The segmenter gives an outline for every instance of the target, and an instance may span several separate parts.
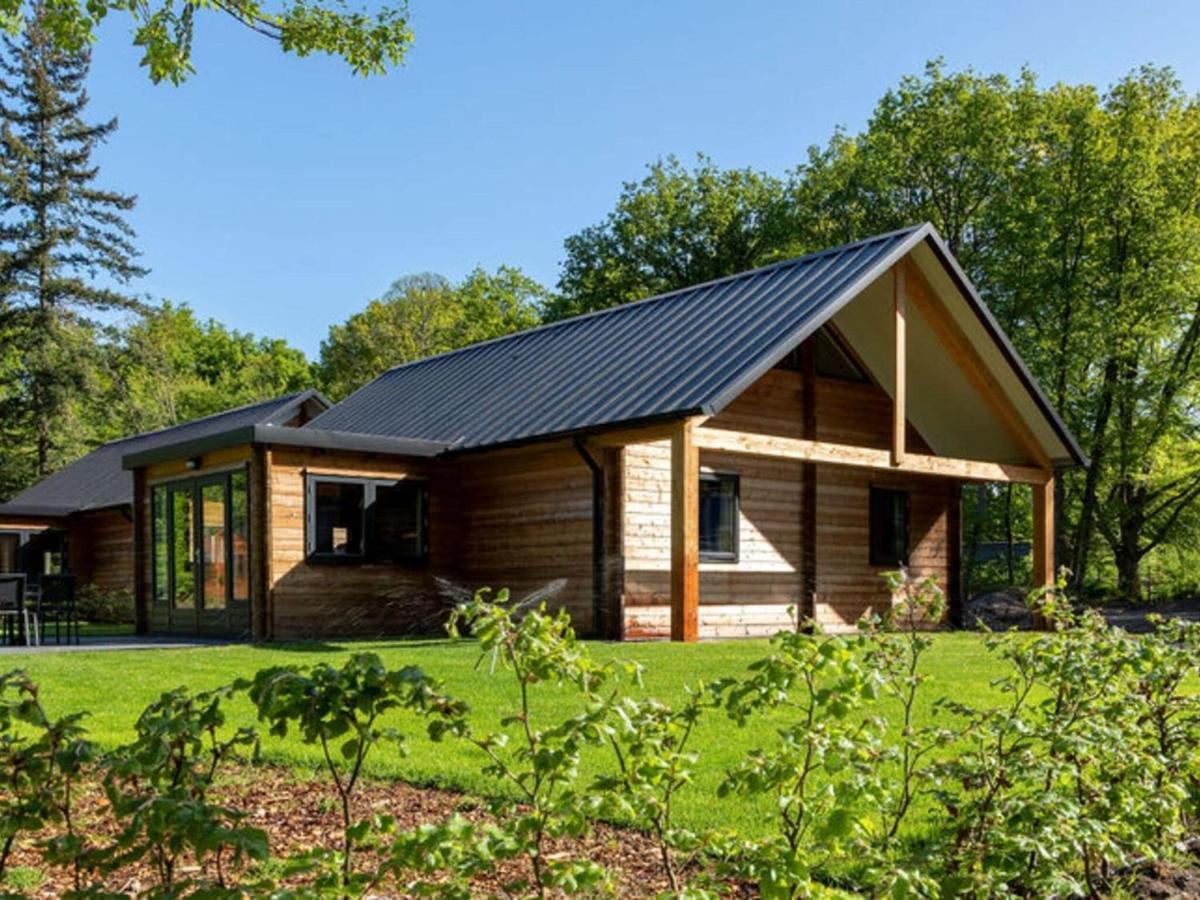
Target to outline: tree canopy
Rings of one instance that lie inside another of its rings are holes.
[[[356,75],[379,74],[403,61],[413,40],[406,1],[374,9],[349,7],[340,0],[283,0],[271,5],[254,0],[150,0],[144,3],[127,0],[57,0],[45,6],[43,21],[47,36],[59,52],[82,53],[96,40],[101,25],[110,15],[127,16],[135,44],[142,52],[141,64],[154,82],[180,83],[193,73],[192,54],[197,15],[219,14],[276,44],[284,52],[301,57],[319,53],[342,59]],[[29,0],[0,0],[0,28],[12,35],[20,34],[38,4]]]
[[[331,327],[327,339],[321,343],[319,370],[321,384],[331,398],[340,399],[378,375],[397,365],[537,325],[548,291],[517,269],[503,265],[492,274],[478,267],[456,285],[442,276],[428,273],[406,276],[395,281],[384,294],[341,324]]]

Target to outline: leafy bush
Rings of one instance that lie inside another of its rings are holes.
[[[104,590],[89,582],[80,588],[77,598],[77,611],[81,620],[89,622],[111,624],[133,624],[135,620],[135,607],[133,595],[130,591],[121,589],[115,590]]]
[[[323,853],[305,861],[318,869],[331,862],[338,872],[335,886],[339,891],[364,890],[377,880],[377,875],[355,872],[352,863],[352,851],[366,840],[373,830],[389,830],[391,821],[356,820],[352,802],[366,760],[376,745],[386,742],[403,754],[405,737],[397,727],[381,725],[381,717],[394,710],[405,709],[432,716],[427,730],[434,740],[448,732],[461,730],[465,706],[437,692],[437,685],[415,666],[389,671],[375,653],[355,653],[340,669],[324,663],[308,669],[280,667],[261,670],[252,680],[238,685],[248,689],[260,719],[268,723],[272,735],[283,737],[294,723],[307,743],[318,745],[338,796],[343,828],[342,846],[335,858]]]
[[[216,858],[216,888],[227,889],[226,856],[236,868],[248,860],[263,861],[269,856],[266,833],[243,824],[244,812],[211,802],[208,796],[220,766],[239,749],[253,745],[256,734],[246,727],[224,735],[225,717],[223,707],[234,689],[226,687],[194,695],[182,688],[164,694],[141,714],[136,726],[136,739],[104,759],[104,788],[111,809],[121,828],[115,842],[94,854],[97,867],[110,872],[148,856],[158,876],[160,891],[170,897],[185,889],[207,889],[212,887],[200,878],[179,879],[180,860],[186,856],[202,862],[210,855]]]
[[[551,853],[553,841],[586,837],[595,818],[604,816],[641,829],[653,840],[670,896],[703,897],[725,892],[715,874],[754,882],[765,897],[817,896],[836,886],[869,896],[1103,896],[1131,868],[1163,857],[1196,832],[1200,811],[1200,693],[1200,623],[1158,622],[1150,635],[1131,636],[1068,604],[1060,591],[1033,598],[1050,632],[990,635],[983,649],[1005,663],[996,701],[976,704],[952,695],[937,702],[937,723],[924,726],[916,711],[929,703],[923,663],[945,601],[935,581],[888,575],[895,602],[887,615],[863,620],[859,634],[846,638],[783,632],[741,678],[696,684],[676,707],[640,695],[641,669],[595,661],[575,636],[566,614],[512,605],[506,593],[477,595],[453,614],[451,632],[470,631],[490,672],[511,681],[513,702],[497,731],[476,731],[462,706],[417,667],[389,670],[375,654],[355,654],[342,667],[267,668],[246,681],[204,693],[168,692],[142,712],[132,743],[101,756],[88,740],[79,715],[50,719],[34,685],[21,671],[0,676],[0,879],[18,842],[38,848],[45,864],[70,872],[78,896],[105,896],[92,879],[146,859],[157,875],[148,897],[353,896],[382,893],[463,898],[507,860],[522,860],[527,874],[501,886],[509,894],[599,893],[612,888],[609,872],[581,851]],[[294,728],[321,752],[341,817],[341,846],[271,861],[265,833],[247,826],[242,811],[209,798],[221,768],[258,744],[254,730],[228,727],[223,710],[243,690],[275,736]],[[455,816],[399,832],[389,815],[364,816],[354,807],[364,765],[384,745],[401,753],[416,732],[468,741],[481,752],[481,769],[505,788],[483,823]],[[694,833],[674,822],[672,810],[703,764],[695,729],[709,715],[724,715],[762,735],[762,744],[726,770],[717,794],[761,797],[770,816],[768,834],[756,839],[726,832]],[[117,837],[103,840],[79,825],[76,794],[83,779],[102,783]],[[550,692],[574,700],[569,711],[549,718],[539,697]],[[582,755],[591,746],[603,765],[587,779],[581,775]],[[268,874],[297,882],[283,888]]]
[[[610,715],[615,694],[601,695],[616,674],[611,666],[598,665],[578,642],[565,609],[551,616],[543,606],[525,610],[510,606],[508,591],[500,591],[492,603],[488,591],[482,591],[455,611],[448,626],[453,636],[465,627],[480,644],[481,659],[489,661],[490,669],[508,672],[517,685],[518,707],[500,720],[504,728],[515,728],[517,739],[512,743],[508,730],[480,734],[468,728],[463,735],[487,757],[484,772],[503,781],[516,797],[496,801],[491,808],[502,830],[489,836],[502,856],[524,856],[529,862],[533,882],[518,881],[505,887],[510,892],[531,891],[542,898],[550,891],[575,892],[595,888],[604,881],[606,872],[591,859],[547,858],[546,841],[558,837],[581,837],[589,830],[589,812],[595,809],[595,798],[578,782],[581,750],[604,741],[611,734]],[[540,724],[532,704],[532,692],[541,687],[573,688],[579,696],[579,712],[565,720]]]

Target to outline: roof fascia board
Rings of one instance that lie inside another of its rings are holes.
[[[313,428],[288,428],[275,425],[256,425],[254,429],[253,443],[303,447],[315,449],[341,450],[423,457],[435,457],[445,452],[451,446],[445,443],[420,439],[404,438]]]

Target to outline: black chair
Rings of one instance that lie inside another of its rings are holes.
[[[53,621],[55,642],[62,643],[63,632],[65,627],[67,642],[79,644],[80,640],[80,626],[76,602],[75,579],[73,575],[42,575],[39,581],[39,595],[37,601],[37,619],[40,624],[42,640],[44,642],[47,625]]]
[[[38,644],[38,621],[36,612],[26,604],[26,575],[16,573],[0,573],[0,618],[2,622],[5,641],[10,644],[24,643],[31,644]]]

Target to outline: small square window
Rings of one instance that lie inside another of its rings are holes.
[[[365,485],[361,483],[330,480],[315,480],[312,485],[313,523],[310,550],[311,554],[323,556],[356,558],[364,556],[364,515]]]
[[[870,564],[876,566],[902,566],[908,564],[909,540],[909,513],[908,494],[904,491],[872,486],[870,490],[869,533]]]
[[[713,561],[736,562],[738,558],[739,476],[731,474],[703,473],[701,477],[699,489],[699,508],[700,516],[699,539],[700,561]]]

